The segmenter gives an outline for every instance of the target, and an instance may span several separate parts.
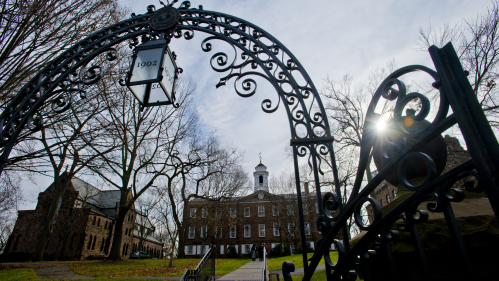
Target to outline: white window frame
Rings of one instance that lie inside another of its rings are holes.
[[[295,246],[294,245],[290,245],[290,251],[291,255],[294,255],[295,253]]]
[[[304,215],[308,215],[308,206],[309,205],[305,204],[303,206],[302,204],[303,214]]]
[[[190,216],[188,217],[192,218],[196,218],[196,208],[190,208]]]
[[[236,212],[236,208],[230,208],[230,217],[232,218],[236,218],[237,214]]]
[[[310,226],[309,222],[304,222],[305,235],[311,235]]]
[[[295,223],[288,223],[288,233],[290,236],[294,236],[295,227]]]
[[[386,195],[387,203],[388,205],[390,202],[390,198],[389,194]]]
[[[251,225],[247,224],[248,225],[244,225],[244,237],[247,238],[251,237]]]
[[[250,217],[250,207],[244,207],[244,217]]]
[[[273,216],[279,216],[279,209],[278,207],[280,206],[276,205],[273,205],[272,208],[272,212]]]
[[[263,206],[258,206],[258,217],[265,217],[265,207]]]
[[[208,229],[207,227],[209,226],[205,225],[203,226],[201,226],[200,229],[200,237],[202,238],[206,238],[207,236]]]
[[[207,218],[208,214],[207,209],[205,208],[200,209],[202,210],[202,215],[201,213],[202,218]]]
[[[195,237],[195,226],[189,226],[188,237],[188,239],[194,239]]]
[[[193,250],[194,246],[192,245],[187,245],[186,248],[187,248],[186,251],[186,255],[194,255],[194,251]]]
[[[259,224],[259,237],[265,237],[265,224]],[[262,226],[263,228],[263,236],[262,233]]]
[[[293,205],[287,205],[287,215],[289,216],[293,216],[294,214],[294,212]]]
[[[230,229],[230,238],[236,238],[237,234],[236,233],[237,230],[235,225],[233,226],[231,226]]]
[[[273,223],[273,232],[274,236],[280,236],[280,234],[279,223]]]
[[[242,254],[250,254],[251,252],[251,246],[253,245],[249,244],[243,244],[242,247]]]

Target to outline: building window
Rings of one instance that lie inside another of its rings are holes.
[[[244,210],[244,217],[250,217],[250,207],[245,207]]]
[[[272,208],[272,212],[273,216],[279,216],[279,209],[277,205],[273,205]]]
[[[258,206],[258,216],[260,217],[264,217],[265,215],[265,210],[264,206]]]
[[[89,249],[90,251],[92,242],[93,238],[93,235],[90,235],[89,241],[87,247],[88,251]]]
[[[189,226],[188,239],[194,239],[195,237],[195,226]]]
[[[288,223],[288,232],[290,236],[294,236],[295,226],[295,224],[293,223]]]
[[[102,238],[100,249],[100,252],[103,252],[104,248],[105,240],[106,239]]]
[[[392,191],[392,196],[394,200],[396,196],[396,191],[394,188]]]
[[[196,218],[196,208],[190,208],[190,218]]]
[[[222,216],[222,210],[218,209],[217,208],[216,213],[217,218],[221,218]]]
[[[230,229],[230,238],[236,238],[236,226],[234,225],[235,226],[231,226]]]
[[[316,213],[319,213],[319,208],[318,203],[315,203]]]
[[[303,209],[303,213],[304,215],[308,215],[308,206],[309,205],[306,204],[302,205]]]
[[[207,233],[208,231],[207,226],[201,226],[201,230],[200,235],[201,238],[205,238],[207,237]]]
[[[245,225],[244,228],[244,237],[246,238],[251,237],[251,225]]]
[[[98,227],[100,227],[100,225],[101,219],[99,217],[97,224]]]
[[[249,244],[245,244],[243,249],[246,250],[242,253],[244,254],[244,253],[248,254],[251,253],[251,246],[253,245]]]
[[[261,187],[263,184],[263,176],[261,175],[259,177],[259,181]]]
[[[274,236],[280,236],[280,232],[279,225],[278,223],[274,223],[273,226],[273,232]]]
[[[125,232],[125,236],[127,236],[128,232],[128,228],[126,228]]]
[[[105,226],[104,228],[107,229],[108,225],[108,223],[106,219]]]
[[[234,208],[230,208],[230,217],[232,218],[236,218],[236,209]]]
[[[290,245],[290,251],[291,255],[294,255],[295,253],[295,246],[294,245]]]
[[[206,208],[202,208],[202,218],[207,218],[208,214],[208,212]]]
[[[190,245],[188,246],[187,247],[187,254],[189,255],[193,255],[194,254],[193,251],[193,247],[194,246]]]
[[[96,249],[95,248],[96,241],[96,237],[95,235],[93,241],[92,246],[92,250]]]
[[[97,216],[94,216],[93,225],[96,225]]]
[[[310,226],[309,222],[304,222],[305,234],[306,235],[310,235]]]
[[[288,216],[293,216],[294,214],[293,205],[287,205],[287,212]]]
[[[265,224],[259,224],[259,237],[265,237]]]
[[[222,237],[222,228],[217,226],[215,226],[215,231],[214,235],[216,239],[217,236],[220,240]]]
[[[380,199],[381,206],[383,207],[384,205],[383,199]]]
[[[387,204],[390,203],[390,199],[389,195],[386,195],[386,198]]]

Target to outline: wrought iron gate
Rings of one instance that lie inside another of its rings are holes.
[[[211,35],[202,41],[201,47],[204,52],[212,52],[212,40],[225,41],[234,51],[233,60],[224,52],[215,53],[210,60],[213,70],[226,74],[215,86],[224,86],[233,78],[236,92],[243,97],[253,96],[256,90],[255,76],[263,78],[273,86],[277,94],[277,103],[265,98],[262,102],[262,110],[269,113],[274,112],[282,101],[289,121],[296,179],[301,235],[305,238],[301,196],[298,157],[307,157],[313,173],[320,215],[317,225],[323,236],[316,244],[316,249],[309,265],[304,253],[305,281],[309,281],[321,258],[326,257],[328,280],[353,279],[359,272],[366,280],[382,278],[372,272],[373,256],[384,257],[388,279],[398,280],[396,261],[390,248],[394,240],[405,232],[409,233],[418,261],[422,279],[429,279],[433,273],[417,229],[428,217],[428,212],[442,212],[459,256],[460,270],[467,279],[477,275],[456,222],[451,203],[464,201],[464,190],[452,188],[453,183],[466,177],[474,177],[477,184],[465,183],[468,192],[485,192],[495,215],[496,224],[499,207],[498,173],[499,149],[497,141],[484,115],[455,53],[451,44],[441,49],[431,47],[430,52],[437,71],[421,66],[410,66],[402,68],[391,74],[379,87],[368,110],[362,143],[357,177],[348,202],[343,207],[329,123],[318,92],[304,68],[289,50],[274,37],[254,24],[230,15],[191,7],[187,0],[175,9],[173,3],[156,11],[153,6],[148,7],[148,14],[134,15],[129,19],[103,29],[76,44],[52,61],[28,82],[3,110],[0,116],[0,144],[3,149],[0,159],[0,173],[9,161],[9,155],[21,132],[26,129],[37,132],[44,124],[38,110],[46,103],[50,103],[54,112],[59,113],[68,109],[75,95],[86,98],[81,86],[96,83],[100,77],[100,64],[94,60],[103,53],[108,60],[116,59],[117,54],[114,46],[127,40],[132,48],[147,40],[164,39],[168,42],[175,38],[192,39],[196,30]],[[378,140],[373,128],[379,118],[373,111],[381,98],[396,101],[394,125],[398,126],[399,138],[385,144],[389,148],[381,157],[384,167],[372,181],[362,188],[363,174],[373,148]],[[459,125],[472,159],[439,176],[433,159],[421,151],[430,141],[455,124]],[[436,81],[432,84],[440,91],[440,103],[436,117],[425,129],[417,132],[403,130],[402,121],[409,117],[420,122],[428,116],[430,101],[421,93],[408,93],[399,76],[413,71],[424,71]],[[382,181],[391,176],[397,178],[404,187],[416,192],[383,216],[379,202],[368,196]],[[345,222],[353,215],[359,228],[367,232],[352,248],[346,238],[343,244],[333,238],[339,233],[348,238]],[[334,193],[322,194],[320,179],[321,165],[325,158],[330,159],[335,182]],[[414,186],[408,177],[407,163],[421,161],[426,167],[424,181]],[[401,114],[408,101],[418,98],[422,106],[420,112],[413,116]],[[364,203],[370,204],[373,212],[373,222],[367,225],[360,214]],[[330,244],[335,244],[340,258],[336,265],[329,259]],[[419,209],[417,205],[429,198],[436,202],[428,204],[428,211]],[[338,210],[339,214],[333,218],[328,211]],[[297,75],[303,77],[304,83],[297,83]],[[306,249],[305,239],[302,239],[302,249]]]

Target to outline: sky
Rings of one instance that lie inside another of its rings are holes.
[[[386,65],[391,60],[395,60],[398,67],[414,64],[419,64],[434,68],[428,52],[414,50],[419,28],[432,26],[437,30],[446,22],[452,25],[475,19],[478,14],[484,14],[493,3],[488,0],[459,1],[453,0],[425,1],[421,0],[401,1],[348,1],[316,0],[307,1],[287,0],[233,0],[201,1],[193,0],[190,7],[203,6],[204,10],[217,11],[247,20],[270,33],[288,48],[302,64],[317,88],[322,89],[326,75],[337,81],[345,74],[353,75],[354,83],[365,81],[371,72]],[[257,93],[250,98],[242,98],[235,93],[233,80],[218,90],[215,86],[224,74],[213,71],[210,66],[210,59],[213,54],[224,49],[223,43],[215,45],[211,52],[206,53],[201,50],[201,42],[207,35],[196,31],[194,39],[188,41],[182,38],[172,40],[170,47],[177,55],[177,65],[183,68],[183,76],[197,83],[196,104],[205,132],[216,132],[223,142],[237,147],[245,153],[243,165],[252,180],[253,169],[259,162],[259,152],[271,176],[286,171],[292,171],[292,160],[287,154],[290,137],[289,126],[284,107],[271,114],[264,113],[261,109],[261,102],[268,97],[277,104],[277,93],[263,81],[259,83]],[[34,209],[38,193],[44,190],[51,182],[50,178],[38,178],[25,184],[24,193],[26,200],[21,209]],[[145,1],[119,0],[137,14],[145,13],[148,5],[152,4],[160,8],[159,1]]]

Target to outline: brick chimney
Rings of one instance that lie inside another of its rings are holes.
[[[304,182],[304,192],[305,194],[309,194],[309,191],[308,182]]]

